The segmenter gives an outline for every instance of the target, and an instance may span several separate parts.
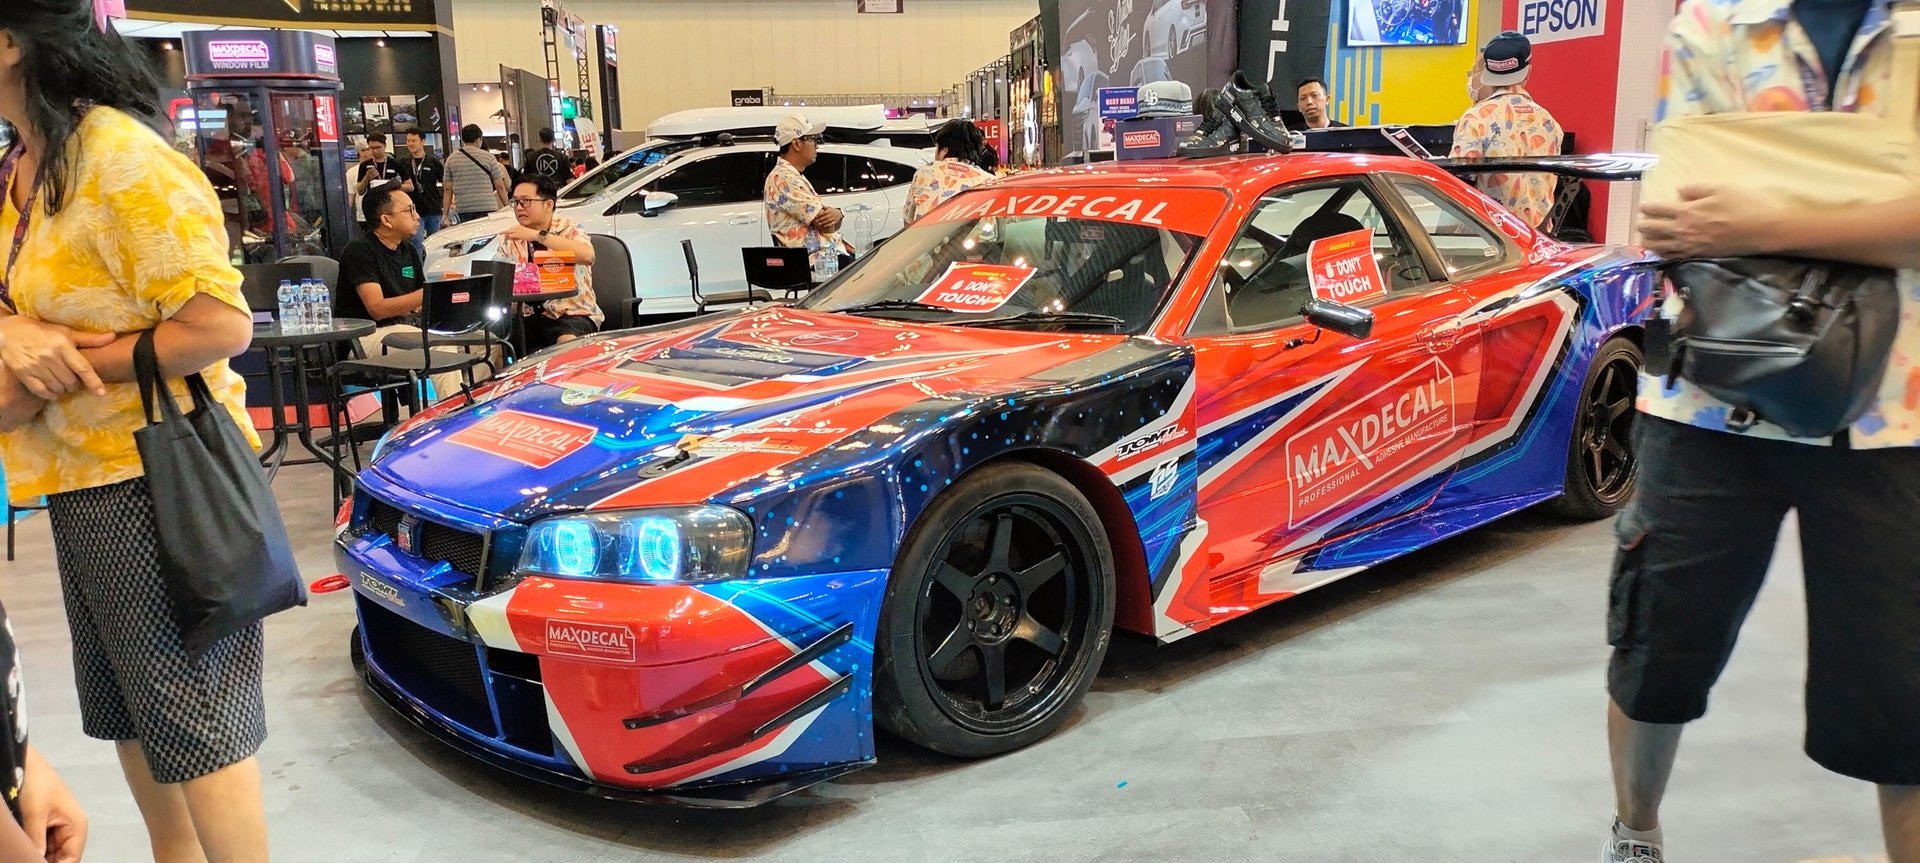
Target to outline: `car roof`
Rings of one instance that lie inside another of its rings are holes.
[[[808,108],[803,106],[721,107],[700,108],[671,113],[656,119],[646,127],[649,137],[696,137],[713,134],[761,129],[771,130],[787,117],[799,113],[812,123],[824,123],[830,127],[863,130],[877,130],[887,122],[886,109],[880,104],[862,106]]]
[[[879,145],[823,143],[820,147],[821,152],[849,155],[865,155],[883,157],[907,163],[930,163],[932,158],[931,150]],[[669,160],[676,163],[710,154],[729,151],[772,152],[779,148],[767,139],[755,139],[726,144],[719,144],[689,149],[673,155]]]
[[[1348,175],[1390,170],[1431,179],[1445,175],[1440,169],[1424,161],[1403,157],[1359,154],[1299,153],[1283,155],[1249,155],[1195,159],[1183,158],[1103,163],[1052,169],[1009,177],[1002,185],[1029,188],[1070,188],[1089,185],[1157,184],[1181,187],[1222,189],[1237,195],[1257,195],[1285,182],[1310,179],[1323,175]]]

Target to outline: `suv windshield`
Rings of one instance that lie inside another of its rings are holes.
[[[1136,334],[1149,324],[1227,200],[1223,192],[1200,189],[1097,189],[1069,192],[992,189],[963,194],[894,238],[800,304],[803,308],[949,324],[1007,328],[1086,329]]]
[[[576,202],[591,198],[620,180],[666,160],[669,156],[695,147],[699,143],[693,140],[652,142],[634,151],[613,158],[576,180],[561,192],[559,199],[564,202]]]

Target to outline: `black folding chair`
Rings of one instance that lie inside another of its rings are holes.
[[[683,239],[681,243],[689,274],[692,298],[697,310],[697,314],[705,314],[709,305],[726,305],[749,304],[755,302],[770,302],[772,298],[771,294],[750,286],[746,291],[706,294],[701,291],[698,264],[691,240]]]
[[[348,360],[334,365],[332,373],[343,380],[350,377],[379,386],[397,381],[405,383],[409,403],[418,410],[420,382],[435,375],[458,372],[463,376],[462,394],[470,401],[474,367],[487,362],[485,357],[454,350],[435,349],[435,344],[450,338],[470,335],[496,325],[501,311],[494,301],[494,280],[490,275],[429,282],[425,286],[419,335],[422,348],[391,350],[379,355]],[[342,393],[344,388],[336,385],[331,392]]]
[[[785,292],[790,300],[812,289],[812,272],[809,254],[806,249],[778,247],[749,247],[742,250],[742,258],[747,282],[750,287]]]
[[[492,280],[488,300],[499,312],[486,327],[468,334],[437,336],[432,340],[441,347],[472,353],[472,348],[482,348],[481,359],[487,365],[490,376],[498,371],[492,358],[492,349],[499,348],[506,364],[514,363],[517,354],[510,338],[512,327],[512,295],[515,267],[512,263],[488,261],[472,264],[472,277]],[[422,350],[427,346],[421,332],[395,332],[382,338],[382,353],[398,350]]]
[[[630,252],[624,242],[613,236],[595,234],[590,236],[595,256],[592,270],[595,298],[605,317],[604,330],[628,329],[635,326],[642,300],[636,296]]]

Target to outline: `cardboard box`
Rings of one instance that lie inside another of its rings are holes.
[[[1117,121],[1114,128],[1116,161],[1167,158],[1176,156],[1178,144],[1192,135],[1200,127],[1201,119],[1197,114],[1174,117]]]
[[[537,251],[533,255],[533,263],[538,273],[539,292],[544,293],[570,291],[579,289],[576,273],[576,256],[571,252]]]

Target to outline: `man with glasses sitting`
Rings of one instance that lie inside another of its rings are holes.
[[[365,356],[379,356],[383,339],[393,332],[418,332],[424,297],[425,269],[421,253],[412,240],[423,221],[412,196],[396,181],[372,186],[360,203],[365,227],[345,248],[340,259],[340,280],[334,303],[336,317],[375,320],[377,331],[359,341]],[[432,376],[435,392],[442,396],[457,392],[462,378],[458,372]]]
[[[556,215],[558,184],[546,178],[529,178],[514,187],[511,204],[517,224],[501,233],[501,258],[522,266],[532,263],[534,253],[542,251],[565,252],[574,254],[579,292],[572,296],[524,308],[527,349],[535,351],[596,333],[604,321],[604,313],[597,304],[592,282],[592,265],[596,257],[590,237],[572,221]]]

